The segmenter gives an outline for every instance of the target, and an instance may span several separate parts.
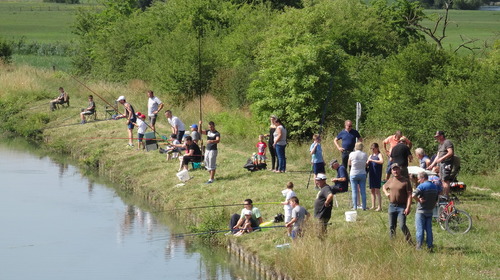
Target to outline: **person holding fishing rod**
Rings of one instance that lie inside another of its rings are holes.
[[[126,100],[125,96],[119,96],[119,97],[116,101],[123,105],[125,109],[124,113],[115,117],[115,119],[126,118],[127,120],[127,125],[129,142],[128,145],[130,147],[134,147],[133,142],[133,134],[134,124],[136,121],[136,117],[135,112],[133,107],[130,103],[126,102]]]
[[[253,207],[253,201],[250,199],[245,199],[243,204],[245,208],[241,211],[241,215],[235,214],[232,215],[230,222],[230,228],[232,231],[237,230],[239,231],[242,227],[245,221],[245,215],[249,210],[252,217],[250,219],[251,223],[251,227],[254,229],[258,227],[263,221],[260,211],[257,207]]]
[[[150,124],[152,130],[155,131],[155,126],[157,118],[158,113],[161,111],[164,106],[164,105],[160,99],[153,94],[155,93],[151,90],[147,90],[148,100],[148,113]]]

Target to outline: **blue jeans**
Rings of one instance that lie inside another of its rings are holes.
[[[360,174],[356,175],[351,175],[350,177],[352,196],[353,209],[357,209],[358,191],[357,185],[359,184],[360,188],[361,197],[362,203],[362,209],[366,211],[366,174]]]
[[[427,247],[430,249],[433,248],[433,243],[432,222],[432,218],[433,214],[431,213],[416,213],[415,217],[416,233],[416,238],[417,248],[421,248],[422,245],[424,240],[424,231],[425,231]]]
[[[286,162],[285,151],[286,145],[278,145],[278,143],[275,147],[278,160],[278,165],[277,170],[282,171],[282,172],[286,171]]]
[[[390,202],[388,210],[389,222],[390,232],[390,236],[392,239],[395,235],[395,230],[398,222],[400,228],[405,235],[406,240],[409,242],[411,241],[411,235],[409,230],[407,226],[406,225],[406,216],[404,212],[406,205],[399,205],[391,203]]]

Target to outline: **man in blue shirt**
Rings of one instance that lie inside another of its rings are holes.
[[[362,142],[362,138],[358,131],[352,128],[352,121],[346,119],[345,124],[345,129],[338,134],[334,140],[334,143],[339,151],[341,152],[342,156],[342,165],[347,169],[349,155],[354,149],[356,141]],[[339,147],[338,140],[342,140],[342,147]]]
[[[433,246],[432,220],[433,210],[438,200],[438,194],[443,190],[428,180],[428,174],[424,172],[418,173],[418,182],[420,183],[414,191],[413,190],[412,196],[418,204],[415,218],[416,232],[416,248],[421,249],[424,239],[424,230],[426,234],[426,241],[428,249],[432,250]]]
[[[348,182],[347,178],[348,176],[346,168],[344,166],[340,165],[336,159],[333,159],[330,163],[330,167],[338,172],[336,177],[331,179],[331,181],[335,183],[334,187],[340,188],[341,192],[347,192],[348,188]]]

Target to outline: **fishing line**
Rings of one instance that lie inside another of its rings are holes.
[[[72,78],[87,89],[98,97],[113,109],[116,113],[120,114],[120,113],[116,107],[112,105],[103,98],[101,96],[91,89],[89,87],[72,75],[69,76]]]
[[[203,235],[208,234],[212,234],[224,232],[230,232],[228,231],[235,232],[242,230],[240,229],[226,229],[224,230],[216,230],[203,232],[193,233],[185,233],[177,234],[173,237],[178,238],[182,238],[192,236]],[[260,229],[276,228],[280,228],[287,227],[284,225],[279,225],[275,226],[271,226],[255,227],[251,229],[254,231]],[[159,240],[163,240],[161,239],[157,239],[154,241]]]
[[[238,203],[240,204],[230,204],[214,205],[198,206],[182,208],[169,209],[161,211],[156,211],[151,213],[159,213],[164,212],[177,211],[195,209],[207,208],[222,207],[242,206],[245,204],[241,203]],[[282,202],[262,202],[260,203],[254,203],[251,205],[258,205],[275,204],[279,204]]]

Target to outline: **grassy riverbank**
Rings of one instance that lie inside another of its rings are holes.
[[[42,130],[40,141],[43,149],[76,159],[82,167],[92,173],[96,172],[116,183],[121,191],[133,193],[148,201],[153,211],[165,211],[163,215],[176,215],[189,230],[216,230],[225,228],[230,214],[241,211],[239,206],[177,211],[167,211],[174,208],[240,203],[246,198],[251,198],[257,203],[283,201],[280,192],[288,181],[294,182],[302,205],[312,212],[316,194],[312,180],[308,189],[308,144],[291,143],[287,149],[288,170],[287,174],[276,174],[266,171],[250,173],[241,167],[255,149],[258,134],[268,132],[266,127],[253,124],[244,109],[237,111],[227,111],[210,97],[203,98],[203,121],[215,120],[222,137],[215,184],[205,185],[208,173],[198,170],[189,173],[194,177],[183,186],[176,186],[179,182],[175,175],[179,161],[166,161],[164,156],[155,151],[149,152],[138,151],[127,147],[125,121],[104,120],[103,101],[96,97],[99,120],[80,126],[78,114],[86,104],[86,97],[90,92],[64,73],[39,70],[27,67],[1,67],[0,72],[0,96],[4,129],[16,127],[19,134],[32,135]],[[329,232],[325,240],[316,239],[311,220],[304,238],[294,242],[290,249],[277,249],[276,245],[290,242],[282,227],[236,238],[237,242],[258,256],[261,261],[297,279],[395,279],[399,278],[446,279],[499,279],[500,236],[499,229],[500,174],[486,176],[461,175],[461,179],[467,183],[468,189],[462,197],[460,208],[472,214],[474,226],[470,234],[453,236],[434,225],[436,253],[417,251],[403,242],[399,231],[397,241],[391,242],[388,237],[387,214],[369,211],[358,213],[358,222],[345,223],[344,212],[349,210],[349,197],[346,193],[337,196],[339,207],[334,209]],[[87,86],[111,103],[120,95],[125,95],[138,111],[146,110],[146,84],[139,81],[133,81],[126,85],[97,82],[86,82]],[[56,96],[58,86],[63,86],[71,94],[71,107],[49,112],[48,101]],[[183,110],[163,100],[186,124],[197,123],[199,114],[197,102],[190,104]],[[332,135],[335,128],[329,130],[323,144],[326,159],[339,156],[333,148]],[[283,209],[277,204],[258,204],[266,221]],[[160,134],[168,134],[167,122],[162,115],[157,126]],[[414,235],[414,211],[409,217],[408,224]],[[225,243],[228,237],[218,234],[212,241]],[[366,142],[381,141],[367,137]],[[384,211],[388,203],[384,200]]]

